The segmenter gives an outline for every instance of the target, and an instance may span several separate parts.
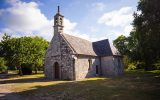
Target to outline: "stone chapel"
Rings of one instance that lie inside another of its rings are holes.
[[[115,47],[111,46],[108,39],[98,41],[94,42],[91,42],[87,40],[77,37],[64,33],[63,30],[64,26],[63,25],[63,20],[64,16],[60,13],[59,5],[58,10],[55,16],[54,17],[54,35],[52,39],[46,52],[45,59],[45,75],[47,79],[56,80],[80,80],[89,77],[102,76],[107,77],[118,76],[123,74],[123,68],[122,57]]]

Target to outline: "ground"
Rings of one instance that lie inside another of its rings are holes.
[[[160,70],[146,72],[146,71],[139,70],[137,71],[126,71],[124,75],[120,77],[112,78],[90,78],[80,81],[49,81],[45,79],[44,78],[43,74],[31,75],[21,77],[15,76],[10,78],[0,79],[0,100],[22,100],[20,99],[27,100],[98,100],[96,99],[103,100],[159,100],[160,98]]]

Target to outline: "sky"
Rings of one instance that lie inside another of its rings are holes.
[[[90,41],[96,41],[108,38],[111,42],[119,36],[122,35],[128,36],[133,27],[132,26],[131,24],[133,20],[133,14],[136,10],[136,8],[138,0],[0,0],[0,40],[1,40],[4,33],[6,33],[12,36],[12,37],[31,36],[40,36],[49,41],[52,39],[54,32],[53,33],[54,15],[56,14],[58,4],[60,7],[60,11],[61,13],[64,17],[64,33],[69,34],[86,39]]]

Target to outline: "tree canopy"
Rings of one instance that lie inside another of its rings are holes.
[[[3,37],[3,39],[0,43],[0,50],[2,57],[4,57],[7,61],[8,66],[15,66],[19,69],[19,73],[22,74],[21,69],[21,65],[24,64],[30,64],[36,67],[39,66],[43,66],[44,60],[44,58],[45,52],[48,46],[48,42],[42,38],[40,37],[24,37],[16,38],[12,38],[9,36],[5,34]]]
[[[153,65],[156,65],[153,63],[158,62],[158,61],[160,58],[160,45],[159,47],[160,39],[160,8],[159,10],[160,4],[160,0],[140,0],[138,4],[137,9],[138,12],[133,14],[134,18],[133,25],[133,29],[129,37],[121,36],[114,40],[114,44],[119,50],[122,54],[126,55],[133,61],[140,61],[144,62],[146,71],[147,70],[150,69],[152,69]]]

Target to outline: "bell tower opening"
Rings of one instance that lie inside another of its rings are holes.
[[[60,7],[58,5],[58,9],[56,15],[54,17],[54,31],[55,35],[57,33],[63,33],[63,26],[64,28],[63,23],[63,18],[64,16],[60,14]]]

